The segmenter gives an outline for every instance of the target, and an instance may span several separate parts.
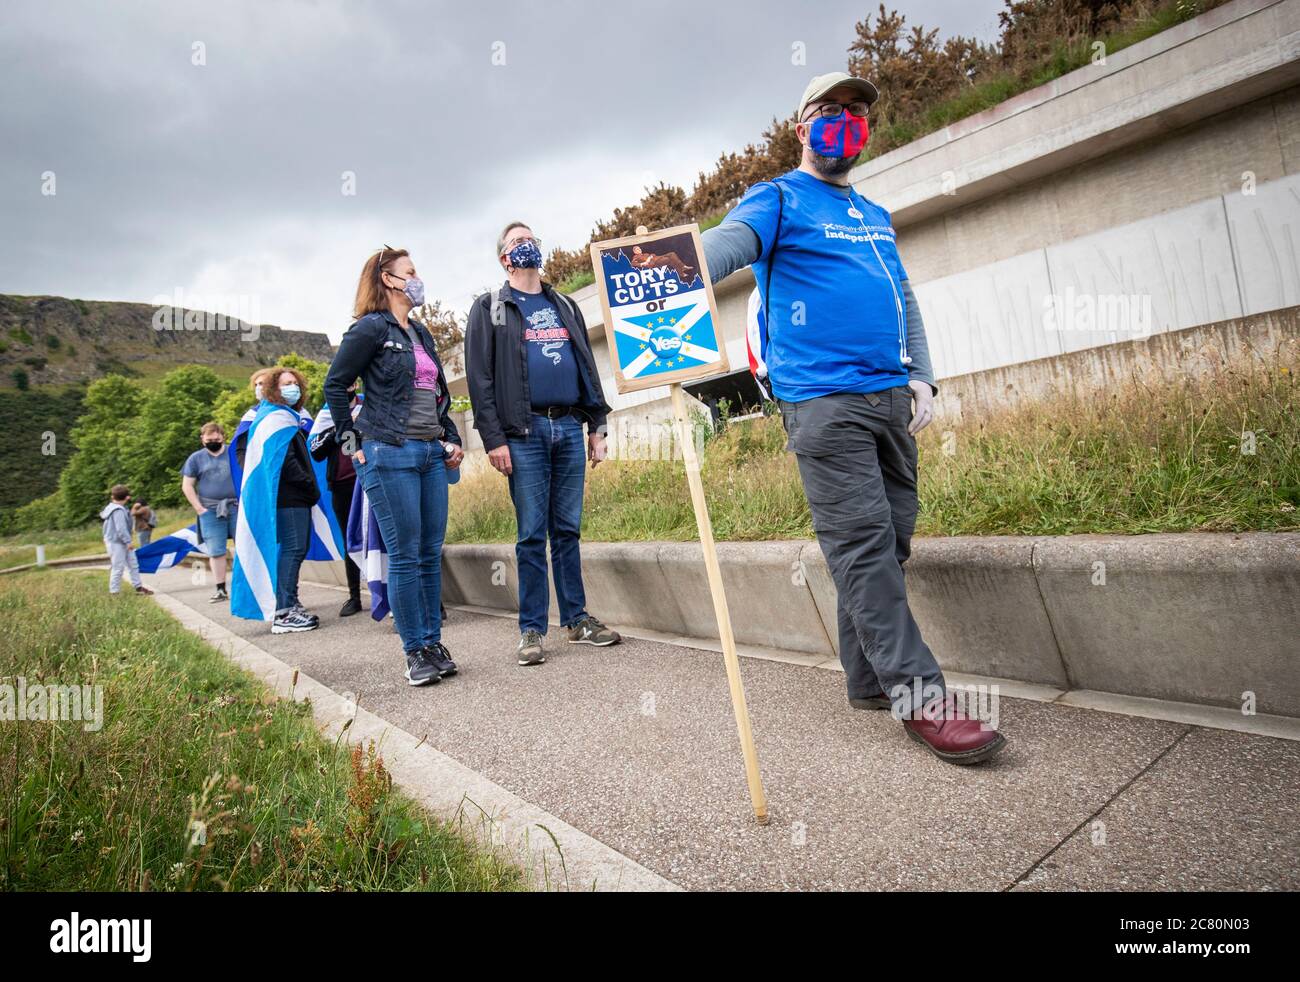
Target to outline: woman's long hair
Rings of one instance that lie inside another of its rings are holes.
[[[357,289],[354,307],[353,316],[358,319],[368,314],[388,311],[390,307],[387,297],[387,288],[382,282],[380,273],[389,271],[393,262],[398,259],[409,255],[408,250],[385,247],[368,258],[363,267]]]

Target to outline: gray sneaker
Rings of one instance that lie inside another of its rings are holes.
[[[598,646],[606,646],[621,642],[621,636],[591,615],[587,615],[568,628],[568,642],[574,644],[582,643]]]
[[[412,686],[421,686],[440,683],[441,677],[437,667],[426,656],[423,649],[406,653],[407,668],[405,674],[408,684]]]
[[[544,663],[546,659],[543,648],[543,637],[538,631],[530,630],[522,635],[517,648],[517,663],[522,666],[530,666]]]
[[[291,609],[283,613],[275,615],[271,629],[271,634],[297,633],[314,630],[319,627],[319,621],[308,618],[295,610]]]

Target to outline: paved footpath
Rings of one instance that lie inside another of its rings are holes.
[[[523,669],[514,662],[515,620],[453,609],[443,633],[461,674],[432,688],[410,688],[392,623],[336,616],[345,595],[332,587],[304,585],[301,600],[323,620],[317,632],[272,637],[267,624],[232,619],[224,605],[208,605],[209,586],[192,586],[187,570],[149,578],[163,592],[339,693],[354,694],[361,707],[682,888],[839,890],[922,889],[1111,890],[1300,889],[1300,742],[1002,697],[1000,723],[1010,745],[993,763],[966,769],[944,764],[913,743],[887,713],[850,710],[839,673],[754,658],[741,663],[772,819],[764,828],[752,820],[721,655],[634,638],[605,650],[564,643],[552,628],[546,665]]]

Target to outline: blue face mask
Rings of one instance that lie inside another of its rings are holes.
[[[292,407],[297,404],[301,396],[301,390],[299,386],[295,384],[281,387],[280,392],[285,404]]]
[[[534,240],[525,240],[514,247],[506,256],[513,267],[522,269],[531,268],[540,268],[542,264],[542,253]]]

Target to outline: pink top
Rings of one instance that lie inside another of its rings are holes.
[[[413,345],[416,362],[414,380],[414,387],[420,389],[436,390],[438,373],[436,364],[432,358],[426,351],[423,344],[417,342]]]

